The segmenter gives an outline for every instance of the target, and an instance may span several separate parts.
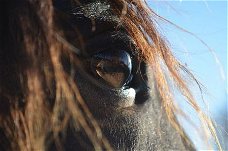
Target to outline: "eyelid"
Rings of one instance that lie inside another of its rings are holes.
[[[89,61],[93,55],[94,55],[99,52],[103,51],[105,50],[99,49],[98,49],[88,56],[89,55],[83,55],[83,54],[82,50],[81,50],[73,45],[61,36],[60,34],[56,33],[55,35],[57,40],[63,44],[68,47],[69,50],[82,59],[86,62],[90,62]],[[120,48],[114,48],[117,50],[122,50],[120,49],[124,50],[130,54],[131,58],[132,60],[133,58],[133,64],[135,61],[134,57],[135,58],[136,58],[134,53],[131,51],[135,51],[137,50],[133,50],[128,48],[124,49]],[[109,50],[110,52],[110,49]]]
[[[88,54],[91,55],[95,54],[102,51],[111,50],[109,49],[116,50],[123,50],[127,51],[130,55],[134,54],[135,48],[135,47],[132,40],[131,39],[126,33],[120,32],[104,32],[102,33],[97,35],[87,40],[86,45],[85,43],[85,48]]]

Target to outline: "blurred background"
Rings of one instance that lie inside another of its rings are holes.
[[[147,0],[148,5],[158,14],[168,20],[194,34],[194,35],[189,34],[167,23],[163,22],[159,25],[162,33],[170,43],[176,57],[184,63],[204,86],[204,99],[208,104],[207,108],[212,117],[216,120],[217,124],[218,134],[225,150],[228,150],[228,112],[227,93],[228,95],[227,87],[228,83],[227,82],[227,1],[205,0],[198,1],[198,0],[193,1],[185,0],[169,0],[164,1],[160,0]],[[196,135],[190,134],[200,151],[203,147],[197,140]]]

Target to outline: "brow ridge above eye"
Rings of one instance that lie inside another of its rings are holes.
[[[130,55],[135,54],[132,52],[136,50],[135,49],[133,42],[129,36],[127,34],[119,32],[104,32],[104,33],[97,35],[89,39],[85,44],[86,53],[89,55],[92,55],[102,51],[116,50],[123,50],[127,51]]]

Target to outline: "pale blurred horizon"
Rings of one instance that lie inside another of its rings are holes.
[[[171,47],[176,57],[186,64],[191,71],[196,77],[205,87],[205,92],[204,99],[208,101],[208,108],[213,118],[216,120],[220,134],[219,135],[223,135],[222,142],[225,150],[228,149],[228,120],[227,85],[228,87],[227,78],[227,1],[213,1],[207,0],[197,1],[179,0],[175,1],[169,0],[164,1],[154,0],[146,0],[149,5],[156,13],[175,24],[193,33],[206,43],[213,51],[212,52],[199,40],[189,34],[163,22],[162,25],[162,32],[171,44]]]

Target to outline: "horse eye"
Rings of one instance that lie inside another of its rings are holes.
[[[131,73],[132,71],[132,61],[130,56],[126,51],[122,51],[118,50],[116,51],[106,51],[96,54],[92,57],[91,64],[91,69],[93,73],[107,85],[114,88],[121,88],[130,82],[130,81],[132,77]]]

